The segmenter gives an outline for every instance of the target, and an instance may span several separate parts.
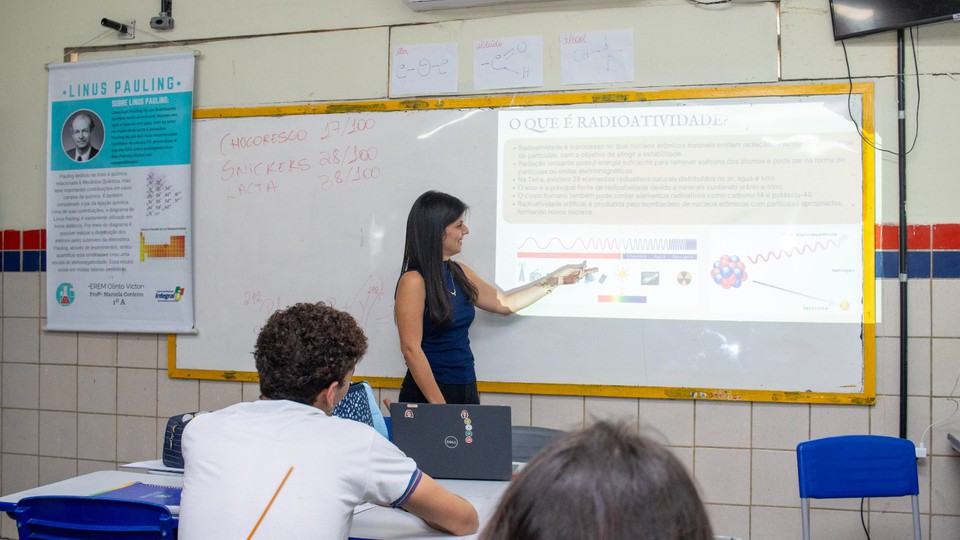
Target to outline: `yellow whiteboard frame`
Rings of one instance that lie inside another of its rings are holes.
[[[497,108],[527,106],[562,105],[751,97],[773,97],[856,94],[861,96],[863,242],[863,391],[859,393],[794,392],[738,389],[525,383],[478,381],[478,388],[481,392],[645,398],[867,405],[876,405],[876,361],[875,228],[874,99],[873,83],[836,84],[774,85],[676,89],[645,92],[623,91],[581,93],[531,94],[504,96],[408,99],[252,107],[195,109],[193,119],[204,119],[319,114],[378,112],[442,109]],[[185,369],[178,368],[176,362],[176,334],[168,335],[168,376],[173,378],[258,382],[256,372]],[[399,388],[402,379],[397,377],[358,377],[379,388]]]

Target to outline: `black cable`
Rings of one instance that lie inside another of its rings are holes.
[[[899,152],[879,148],[865,138],[860,127],[853,115],[851,103],[852,95],[852,77],[850,64],[845,44],[845,40],[841,40],[847,70],[848,82],[848,115],[855,126],[859,135],[863,141],[876,150],[890,154],[900,156]],[[910,148],[903,154],[906,155],[912,152],[916,144],[919,131],[919,119],[920,97],[919,71],[917,57],[916,46],[916,42],[914,38],[913,28],[910,28],[911,45],[915,69],[915,73],[917,92],[917,103],[915,111],[915,133]]]
[[[865,522],[864,517],[864,504],[865,498],[861,498],[860,509],[860,516],[861,524],[863,528],[867,540],[870,540],[870,535]]]

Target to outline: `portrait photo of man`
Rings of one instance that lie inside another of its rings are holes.
[[[64,126],[64,150],[71,159],[78,162],[86,162],[95,158],[99,152],[103,139],[102,123],[96,114],[88,110],[80,110],[70,116]]]

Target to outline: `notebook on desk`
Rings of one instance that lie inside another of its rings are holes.
[[[422,471],[435,478],[481,480],[510,480],[512,472],[511,412],[509,406],[475,405],[441,405],[394,403],[390,405],[393,441],[399,448],[416,461]]]

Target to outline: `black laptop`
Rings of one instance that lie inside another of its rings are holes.
[[[422,471],[435,478],[481,480],[510,480],[512,471],[511,409],[507,406],[481,405],[441,405],[402,403],[392,403],[390,407],[393,442],[410,457],[414,459]]]

